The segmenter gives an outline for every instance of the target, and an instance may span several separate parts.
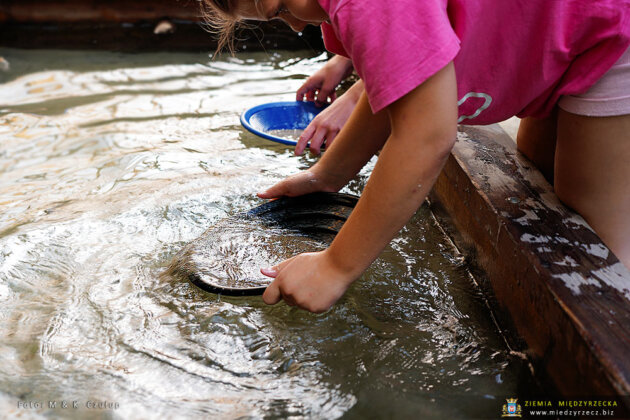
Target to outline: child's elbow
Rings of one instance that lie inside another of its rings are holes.
[[[456,142],[457,138],[457,124],[450,126],[444,130],[442,137],[442,142],[445,149],[450,153]]]
[[[455,144],[457,139],[457,124],[451,125],[443,125],[435,128],[427,137],[427,145],[436,156],[445,157],[449,155]]]

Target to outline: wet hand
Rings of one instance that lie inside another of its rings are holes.
[[[310,102],[314,102],[316,106],[321,107],[328,103],[334,102],[336,98],[336,87],[339,82],[333,85],[330,79],[326,79],[325,76],[315,74],[307,79],[307,80],[298,90],[296,94],[296,100],[299,101],[305,100]]]
[[[309,148],[312,153],[317,155],[320,154],[321,148],[325,142],[326,147],[330,147],[337,135],[350,116],[356,104],[356,98],[351,95],[344,94],[336,101],[316,116],[299,137],[295,150],[295,155],[301,155],[304,151],[308,143],[310,142]]]
[[[336,185],[331,182],[311,168],[310,170],[304,171],[291,176],[279,182],[263,192],[257,193],[257,197],[265,199],[272,199],[285,196],[289,197],[293,197],[315,192],[337,192],[343,185]]]
[[[322,313],[328,310],[343,295],[354,279],[350,274],[346,273],[334,264],[326,251],[301,254],[270,268],[260,269],[264,275],[274,278],[273,282],[268,286],[263,296],[263,301],[269,305],[274,305],[283,300],[290,306],[295,306],[314,313]]]
[[[296,155],[301,155],[309,141],[311,142],[310,150],[318,155],[325,140],[327,145],[331,144],[337,134],[348,118],[357,100],[350,105],[348,98],[337,105],[335,88],[352,72],[352,61],[342,56],[334,56],[320,69],[306,80],[296,92],[296,101],[304,100],[314,102],[316,106],[322,106],[328,103],[332,103],[331,107],[321,113],[307,128],[300,138],[295,151]]]
[[[305,100],[314,102],[318,106],[323,106],[325,103],[332,102],[336,99],[335,89],[344,78],[347,77],[352,70],[352,64],[350,60],[344,57],[339,56],[335,56],[328,61],[325,65],[306,80],[296,92],[296,100],[299,101]]]

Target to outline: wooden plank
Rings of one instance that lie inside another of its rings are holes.
[[[517,152],[514,142],[504,133],[489,128],[461,126],[457,143],[431,194],[448,211],[468,246],[475,248],[479,263],[486,272],[501,309],[510,314],[511,320],[527,344],[538,365],[544,368],[562,394],[568,396],[630,396],[630,274],[581,217],[561,204],[548,183],[529,161]]]

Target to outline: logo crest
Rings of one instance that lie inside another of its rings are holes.
[[[522,417],[522,410],[520,404],[517,403],[518,400],[515,398],[510,398],[506,399],[507,404],[503,404],[502,417]]]

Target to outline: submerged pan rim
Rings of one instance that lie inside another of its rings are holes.
[[[188,276],[189,280],[197,287],[207,292],[214,294],[228,296],[257,296],[262,295],[268,286],[261,286],[245,288],[230,287],[218,286],[204,281],[197,275],[191,272]]]
[[[350,194],[329,192],[318,192],[297,197],[282,197],[276,200],[270,201],[253,208],[248,211],[240,213],[231,218],[240,217],[264,219],[269,218],[275,212],[280,212],[324,202],[330,205],[336,205],[353,209],[359,197]],[[204,281],[196,272],[187,272],[186,276],[195,286],[207,292],[214,294],[228,296],[257,296],[262,295],[268,286],[242,287],[226,287]],[[313,225],[304,227],[301,231],[308,234],[317,231],[331,235],[335,235],[339,232],[329,226],[322,226],[318,227]],[[331,218],[341,223],[339,229],[348,218],[336,214],[331,214]],[[279,221],[278,226],[282,226],[282,222],[289,222],[290,220],[283,219]],[[320,216],[326,213],[313,211],[313,214]],[[200,239],[203,235],[193,241],[193,243]],[[303,213],[304,217],[309,213]],[[208,228],[212,230],[215,226]],[[270,279],[270,284],[274,279]]]

